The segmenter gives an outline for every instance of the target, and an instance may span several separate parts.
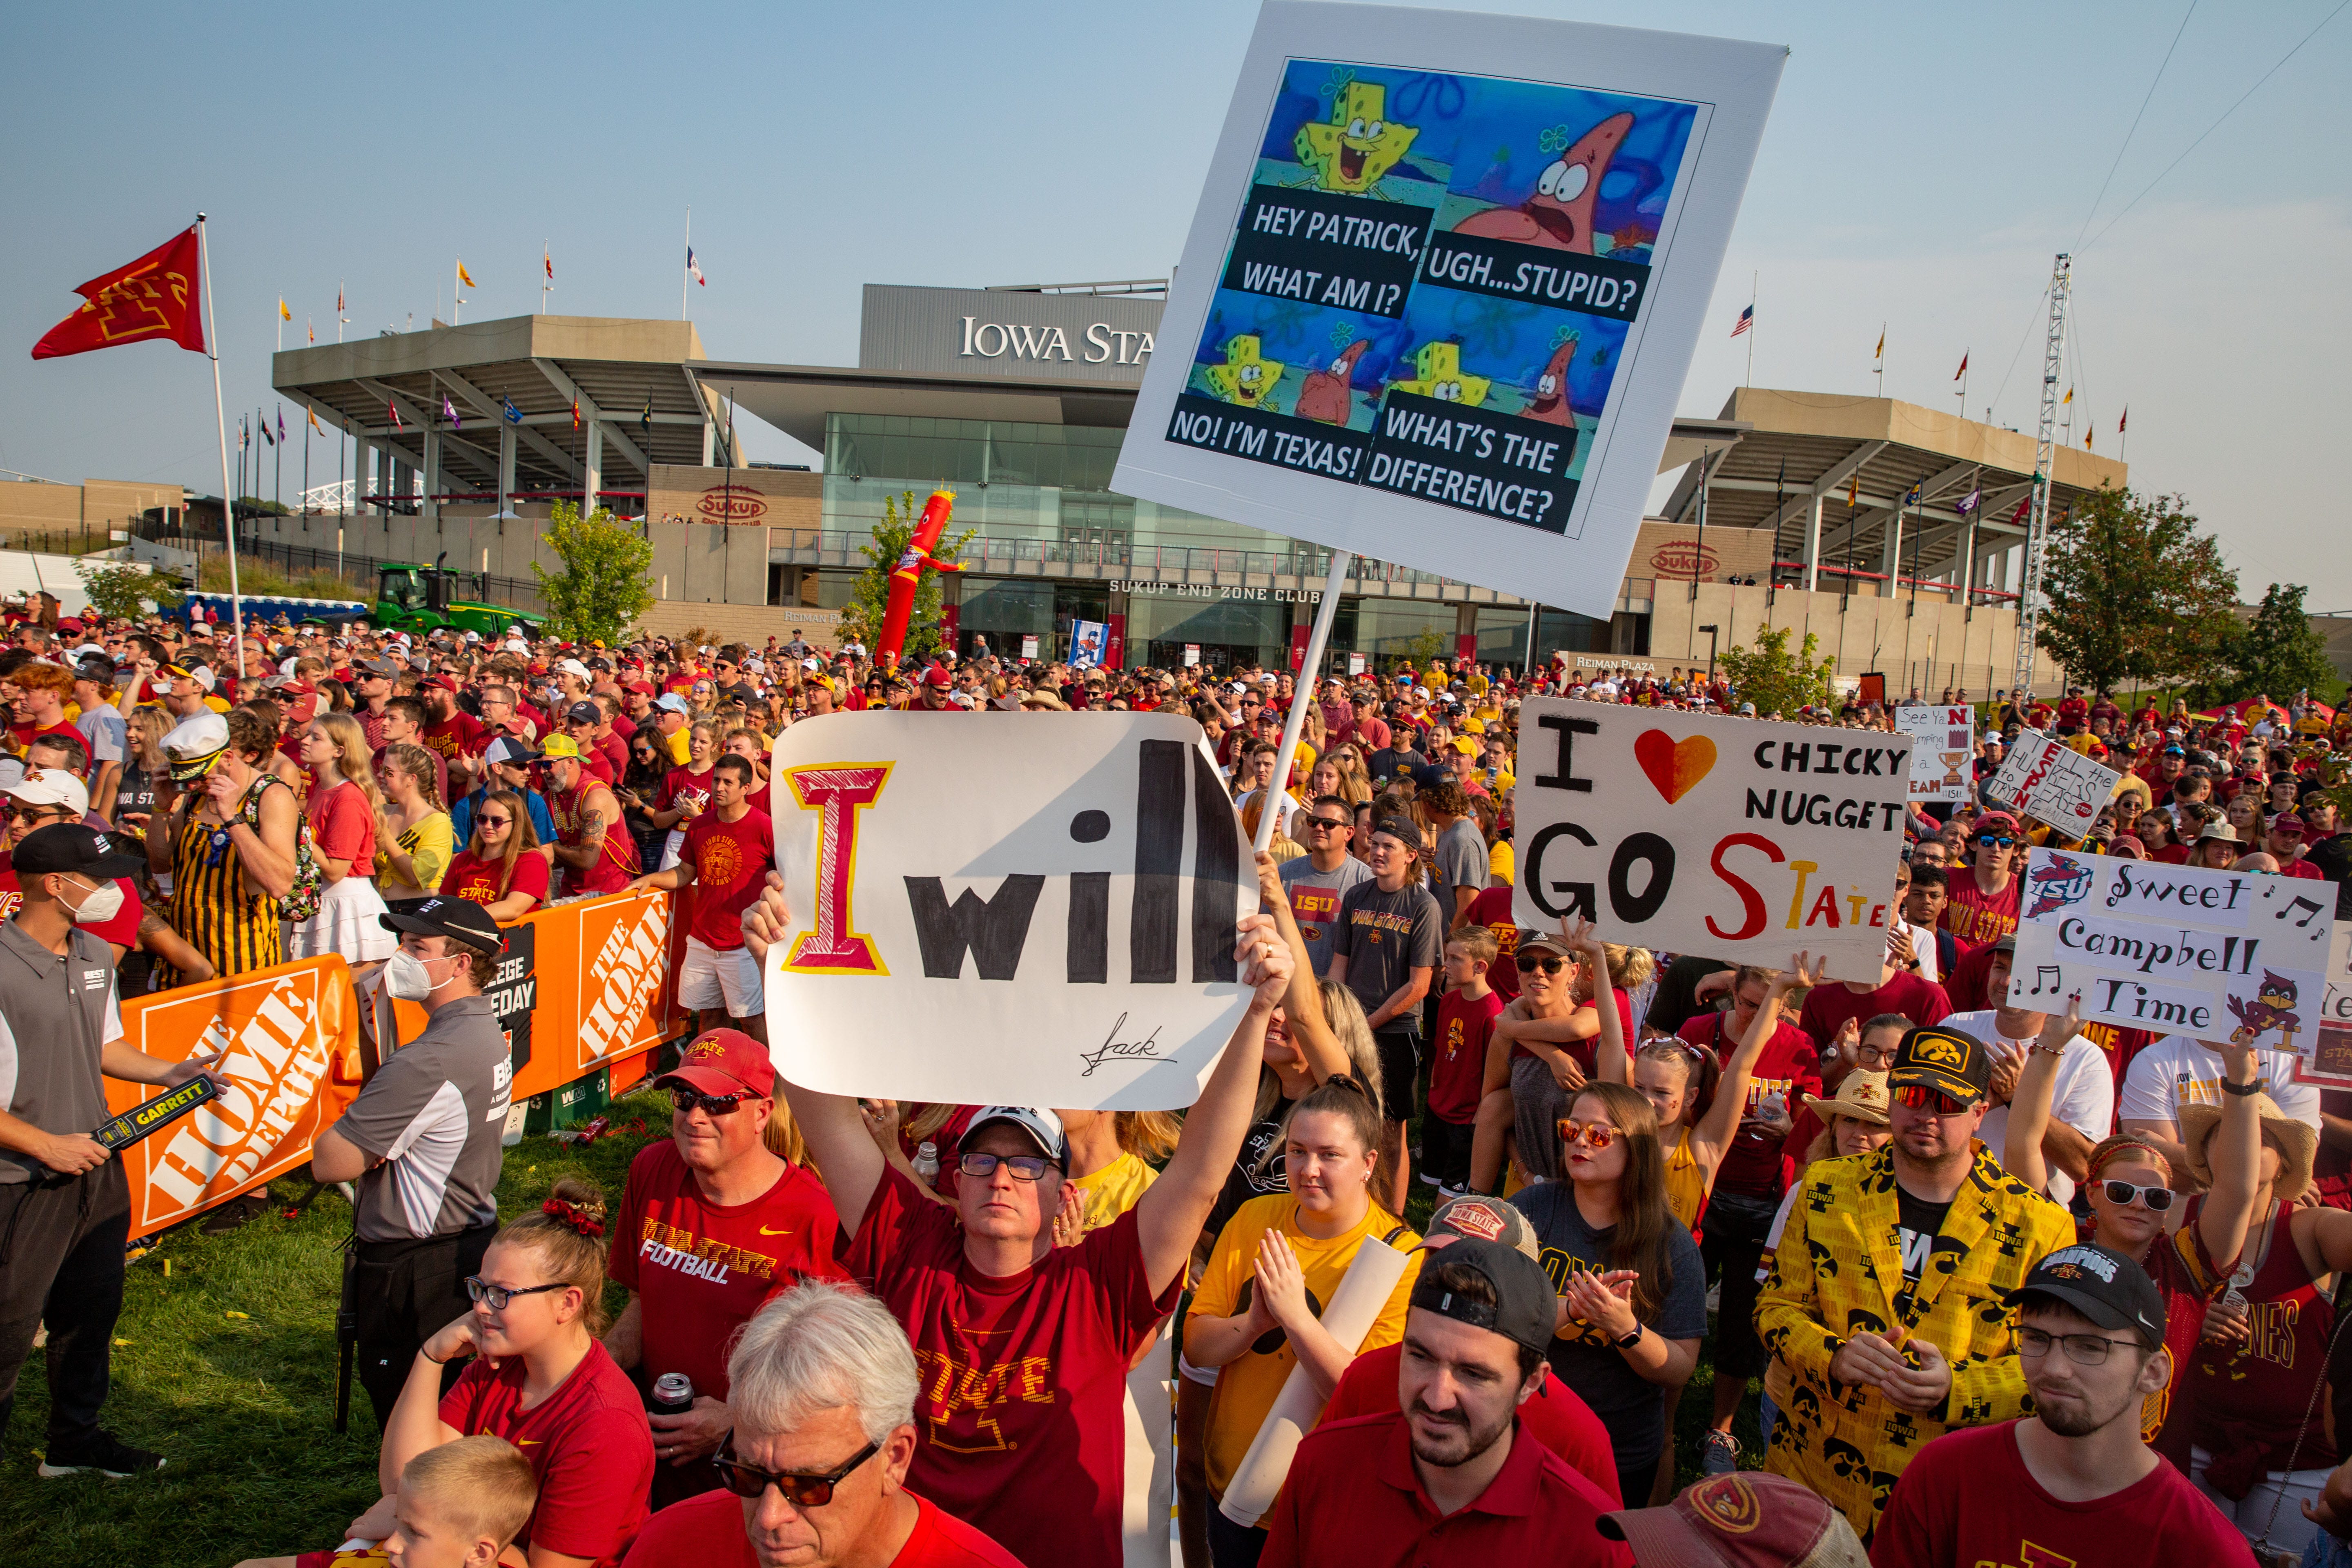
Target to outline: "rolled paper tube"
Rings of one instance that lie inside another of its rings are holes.
[[[1221,1513],[1238,1525],[1255,1528],[1275,1502],[1291,1466],[1298,1442],[1318,1417],[1327,1403],[1303,1365],[1296,1365],[1233,1477],[1219,1505]],[[1376,1238],[1365,1238],[1319,1321],[1324,1330],[1353,1353],[1375,1323],[1409,1264],[1410,1256]]]

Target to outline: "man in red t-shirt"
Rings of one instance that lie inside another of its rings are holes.
[[[2081,1243],[2049,1253],[2006,1300],[2019,1310],[2019,1352],[2035,1415],[1948,1432],[1923,1447],[1904,1468],[1875,1531],[1871,1552],[1873,1568],[1969,1568],[1979,1563],[2058,1564],[2115,1562],[2125,1542],[2131,1560],[2162,1564],[2249,1565],[2255,1562],[2245,1538],[2189,1479],[2139,1439],[2143,1402],[2180,1373],[2165,1347],[2167,1310],[2164,1294],[2135,1259],[2102,1247]]]
[[[1520,930],[1512,912],[1513,887],[1506,882],[1485,889],[1472,900],[1464,915],[1465,926],[1485,926],[1495,937],[1497,946],[1496,958],[1489,967],[1489,983],[1507,1006],[1520,994],[1520,980],[1514,957]]]
[[[1518,1412],[1537,1394],[1559,1304],[1540,1265],[1503,1243],[1465,1237],[1424,1262],[1411,1294],[1400,1363],[1396,1411],[1323,1425],[1299,1443],[1286,1480],[1268,1514],[1261,1568],[1341,1563],[1415,1564],[1420,1568],[1485,1568],[1535,1562],[1633,1568],[1633,1553],[1599,1534],[1598,1522],[1617,1502],[1529,1436]]]
[[[1965,947],[1981,947],[2015,931],[2019,921],[2021,884],[2014,873],[2025,856],[2022,832],[2015,816],[1995,810],[1979,816],[1969,835],[1974,852],[1971,866],[1950,872],[1947,900],[1939,922]]]
[[[615,1361],[646,1387],[664,1374],[683,1373],[691,1384],[695,1402],[687,1413],[652,1415],[656,1457],[652,1498],[657,1509],[719,1485],[719,1474],[705,1464],[730,1426],[726,1349],[763,1301],[809,1276],[841,1278],[839,1224],[828,1194],[812,1173],[769,1152],[762,1138],[773,1108],[774,1071],[765,1047],[740,1030],[708,1031],[684,1047],[677,1068],[655,1081],[676,1101],[670,1139],[647,1145],[633,1161],[614,1225],[610,1277],[634,1294],[604,1342]]]
[[[11,734],[22,749],[43,736],[70,737],[87,752],[88,741],[64,716],[63,704],[72,694],[73,676],[64,666],[42,660],[23,665],[9,679],[8,693],[12,705]]]
[[[21,886],[11,860],[15,848],[37,828],[59,824],[82,825],[88,813],[88,798],[83,782],[60,770],[36,770],[4,790],[13,811],[5,827],[5,847],[0,850],[0,921],[13,918],[23,903]],[[83,928],[110,943],[118,962],[137,942],[143,905],[131,880],[119,878],[115,884],[121,895],[120,910],[107,920]]]
[[[1238,923],[1236,966],[1255,996],[1184,1122],[1169,1165],[1132,1208],[1068,1247],[1054,1245],[1054,1216],[1080,1201],[1066,1181],[1066,1139],[1051,1110],[1003,1106],[983,1107],[961,1142],[955,1206],[944,1206],[884,1160],[856,1099],[785,1085],[792,1110],[853,1239],[847,1265],[908,1329],[924,1373],[909,1479],[917,1490],[1032,1563],[1070,1568],[1121,1568],[1127,1466],[1125,1401],[1129,1366],[1181,1293],[1191,1250],[1240,1152],[1252,1118],[1266,1022],[1288,986],[1293,962],[1269,915],[1253,914]],[[744,914],[745,941],[757,963],[799,930],[776,880]]]
[[[658,1511],[648,1521],[625,1560],[625,1568],[755,1568],[772,1563],[871,1564],[876,1568],[1022,1568],[1021,1562],[996,1542],[907,1487],[919,1447],[915,1406],[926,1382],[904,1331],[874,1298],[814,1279],[775,1295],[749,1322],[728,1363],[732,1384],[744,1392],[717,1473],[724,1488]]]
[[[770,818],[748,805],[756,778],[751,762],[730,752],[716,758],[709,778],[711,807],[688,822],[678,865],[637,877],[631,889],[695,889],[678,986],[679,1005],[698,1010],[702,1029],[720,1028],[731,1018],[753,1038],[766,1042],[764,984],[758,965],[751,960],[741,935],[742,910],[758,896],[767,872],[775,867],[774,833]]]
[[[445,761],[447,773],[457,777],[460,795],[471,790],[470,781],[478,769],[478,758],[491,740],[498,738],[474,717],[457,707],[457,683],[447,676],[436,675],[420,682],[419,694],[428,718],[422,738],[423,744]],[[445,802],[451,798],[446,792],[442,797]]]
[[[1882,1014],[1897,1013],[1921,1026],[1937,1023],[1953,1010],[1942,986],[1895,966],[1891,961],[1882,963],[1880,981],[1875,987],[1854,982],[1836,982],[1812,987],[1800,1011],[1799,1026],[1819,1053],[1828,1054],[1848,1019],[1863,1023]]]

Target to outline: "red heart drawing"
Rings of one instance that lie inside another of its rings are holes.
[[[1711,771],[1718,756],[1713,741],[1703,735],[1694,735],[1676,742],[1662,731],[1653,730],[1643,732],[1634,742],[1634,753],[1639,765],[1668,805],[1675,804]]]

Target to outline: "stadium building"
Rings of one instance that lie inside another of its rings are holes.
[[[590,498],[639,521],[655,546],[653,630],[828,637],[886,505],[944,484],[957,490],[956,530],[974,530],[945,592],[958,646],[1055,658],[1074,620],[1108,621],[1118,665],[1287,663],[1305,642],[1329,560],[1320,546],[1114,493],[1108,482],[1163,309],[1157,281],[978,289],[867,285],[856,366],[786,365],[709,359],[691,322],[535,315],[287,350],[273,361],[276,389],[350,437],[350,479],[315,491],[299,513],[248,521],[253,545],[294,565],[436,560],[484,576],[488,593],[535,605],[530,563],[557,564],[539,536],[554,500]],[[1771,625],[1815,635],[1843,678],[1880,671],[1892,690],[2004,687],[2014,665],[2014,586],[2034,454],[2033,437],[1894,400],[1741,387],[1715,419],[1677,419],[1659,471],[1680,472],[1657,516],[1645,521],[1610,618],[1596,620],[1394,563],[1359,560],[1334,623],[1331,667],[1436,652],[1517,664],[1563,652],[1587,666],[1687,668]],[[745,463],[739,431],[758,419],[823,454],[809,470]],[[2054,462],[2053,508],[2126,476],[2124,464],[2069,448]]]

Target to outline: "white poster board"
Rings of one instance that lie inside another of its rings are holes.
[[[2208,870],[2063,850],[2034,848],[2025,869],[2008,1001],[2034,1011],[2063,1011],[2067,996],[2080,992],[2084,1019],[2312,1054],[2328,990],[2335,885],[2263,873]]]
[[[1366,656],[1360,653],[1349,653],[1348,657],[1348,673],[1351,678],[1362,675],[1366,668]]]
[[[1183,646],[1183,663],[1186,668],[1194,668],[1201,664],[1201,651],[1200,645],[1188,643]]]
[[[1039,654],[1039,637],[1035,635],[1024,635],[1021,639],[1021,658],[1025,662],[1035,659]]]
[[[2095,762],[2040,731],[2022,731],[2005,763],[1989,783],[1988,795],[2015,810],[2074,837],[2084,835],[2113,795],[2122,773]]]
[[[2327,963],[2327,983],[2315,1029],[2312,1031],[2298,1073],[2298,1081],[2315,1082],[2328,1087],[2352,1089],[2352,921],[2336,926]]]
[[[1244,58],[1111,485],[1125,493],[1502,589],[1601,618],[1614,603],[1787,51],[1779,46],[1476,13],[1267,0]]]
[[[1075,621],[1073,625],[1071,653],[1069,662],[1071,668],[1078,670],[1098,667],[1103,664],[1107,654],[1109,627],[1108,623]]]
[[[1197,723],[1183,716],[1105,712],[958,715],[851,713],[786,729],[771,751],[777,860],[796,923],[792,940],[772,950],[766,974],[772,1050],[780,1075],[810,1089],[871,1098],[1109,1110],[1165,1109],[1191,1105],[1248,1002],[1232,957],[1236,921],[1259,905],[1249,847]]]
[[[1605,940],[1779,968],[1801,949],[1827,957],[1831,978],[1876,982],[1884,958],[1890,897],[1904,834],[1912,742],[1904,736],[1533,696],[1523,702],[1515,801],[1519,877],[1512,909],[1520,926],[1554,931],[1564,915],[1591,914]]]
[[[1969,797],[1973,755],[1973,710],[1966,705],[1910,704],[1898,707],[1895,712],[1896,731],[1915,739],[1909,797],[1913,802],[1963,802]]]

